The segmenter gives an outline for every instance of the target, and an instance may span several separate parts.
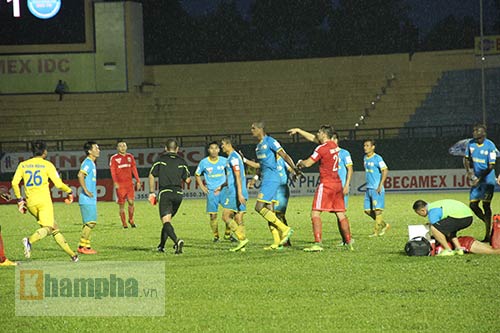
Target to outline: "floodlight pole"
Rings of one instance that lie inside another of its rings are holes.
[[[482,121],[485,126],[487,121],[486,110],[486,105],[485,98],[486,100],[485,91],[485,71],[484,64],[485,60],[484,53],[484,43],[483,20],[483,0],[479,0],[480,10],[480,34],[481,56],[480,60],[481,66],[481,82],[482,104]]]

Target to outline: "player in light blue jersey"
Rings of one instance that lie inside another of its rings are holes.
[[[349,195],[350,185],[353,173],[353,164],[351,156],[349,151],[339,146],[339,136],[337,132],[333,132],[332,140],[340,147],[339,155],[338,174],[341,180],[343,190],[345,207],[346,211],[347,211]],[[290,128],[287,132],[291,135],[299,134],[307,140],[315,143],[320,144],[319,140],[315,134],[308,132],[300,128]],[[346,246],[347,244],[341,231],[342,240],[339,246]],[[340,221],[337,216],[337,223],[340,232],[341,226]],[[354,241],[351,239],[351,243]]]
[[[366,180],[366,189],[364,203],[364,212],[375,221],[374,233],[369,236],[371,237],[375,237],[384,235],[386,231],[390,228],[390,224],[383,222],[382,213],[385,207],[385,191],[383,186],[388,174],[388,168],[381,156],[375,153],[375,141],[372,139],[366,139],[364,142],[364,150],[365,154],[364,159],[364,164]]]
[[[87,155],[86,159],[82,162],[78,176],[79,183],[82,190],[79,195],[79,202],[83,225],[78,251],[79,253],[86,254],[94,254],[98,253],[90,247],[90,233],[95,226],[97,221],[97,172],[95,162],[101,153],[98,144],[93,141],[89,141],[84,144],[84,150]]]
[[[284,160],[292,169],[292,174],[297,174],[298,170],[294,162],[281,146],[279,142],[266,134],[264,122],[254,122],[251,128],[252,135],[259,140],[256,149],[256,155],[258,162],[246,160],[248,165],[256,168],[260,168],[262,180],[261,185],[256,204],[255,209],[263,218],[269,222],[274,241],[273,244],[265,248],[273,250],[278,249],[287,242],[293,233],[293,229],[286,225],[278,218],[273,210],[273,205],[272,201],[280,185],[280,177],[277,162],[277,155],[281,156]],[[280,235],[278,243],[276,235]]]
[[[218,208],[222,203],[222,198],[225,194],[221,194],[222,185],[226,182],[226,171],[225,171],[227,160],[225,157],[219,156],[220,149],[217,141],[208,143],[208,156],[201,160],[195,172],[195,176],[197,183],[200,188],[207,196],[206,211],[209,215],[210,219],[210,224],[213,234],[213,241],[215,242],[219,241],[219,237],[217,217]],[[231,237],[231,230],[227,224],[226,227],[224,238],[229,240]],[[203,175],[205,182],[201,179]]]
[[[491,201],[494,193],[495,181],[495,173],[494,169],[497,156],[496,152],[497,150],[495,144],[490,140],[486,138],[486,125],[479,124],[473,127],[473,139],[469,141],[465,152],[464,165],[471,185],[470,196],[470,202],[469,206],[476,216],[482,220],[485,224],[485,236],[482,242],[489,242],[491,234],[491,220],[492,216]],[[478,206],[480,201],[482,201],[483,210]]]
[[[273,205],[273,209],[277,217],[286,225],[288,225],[286,218],[286,214],[290,193],[288,184],[290,169],[291,169],[285,161],[278,155],[277,158],[277,167],[280,177],[280,184],[275,196],[272,200]],[[259,176],[260,172],[260,165],[257,163],[249,162],[244,156],[243,158],[244,162],[250,166],[256,169],[258,173],[249,181],[248,186],[249,189],[254,188],[255,184],[260,178]],[[274,233],[275,227],[268,223],[269,228],[274,238],[274,243],[279,244],[280,236],[278,232]],[[285,246],[292,246],[289,239],[288,242],[283,245]],[[264,248],[268,250],[276,250],[270,246]],[[282,247],[278,248],[282,250]],[[239,153],[243,156],[241,152]]]
[[[222,202],[223,210],[223,220],[230,228],[239,240],[239,244],[234,248],[229,250],[233,252],[242,250],[247,245],[249,241],[246,236],[243,219],[243,216],[246,211],[246,202],[248,199],[248,191],[246,185],[246,179],[244,163],[240,155],[235,150],[229,137],[226,137],[221,140],[221,147],[224,153],[228,154],[226,165],[226,176],[227,180],[224,192],[224,197]]]

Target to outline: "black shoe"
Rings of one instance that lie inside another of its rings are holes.
[[[214,237],[213,240],[214,243],[219,242],[219,237]]]
[[[184,241],[182,239],[178,239],[177,243],[175,245],[174,243],[175,254],[181,254],[183,253],[183,249]]]
[[[136,228],[137,227],[135,223],[130,224],[131,226],[131,228]]]
[[[158,246],[157,249],[158,252],[164,253],[165,251],[163,247]]]
[[[124,228],[122,229],[128,229],[128,226],[126,225],[121,226]]]

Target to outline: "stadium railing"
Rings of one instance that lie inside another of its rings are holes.
[[[466,138],[471,137],[473,124],[466,125],[435,126],[407,127],[372,128],[338,129],[337,132],[342,140],[361,140],[368,137],[379,140],[383,139],[432,138],[452,137],[461,138]],[[223,135],[213,135],[209,134],[203,135],[196,135],[174,136],[182,147],[197,146],[204,146],[210,142],[215,141],[219,141],[225,136],[230,136],[237,145],[255,143],[255,140],[250,133],[234,133]],[[162,147],[166,140],[169,136],[155,137],[122,137],[119,139],[125,139],[131,147],[138,148],[149,148]],[[83,144],[90,138],[80,139],[70,138],[72,139],[47,140],[49,150],[54,151],[82,150]],[[0,141],[0,152],[21,152],[30,150],[30,140],[39,138],[31,138],[23,141]],[[290,144],[295,143],[307,141],[299,135],[290,136],[285,132],[272,132],[270,134],[284,144]],[[118,137],[95,137],[90,139],[97,141],[101,148],[108,149],[115,148]],[[500,137],[500,123],[488,124],[488,136],[497,142]],[[304,128],[314,134],[318,129],[312,129]]]

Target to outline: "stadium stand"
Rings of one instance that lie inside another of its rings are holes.
[[[409,127],[416,126],[439,126],[450,125],[471,124],[482,122],[481,77],[481,71],[477,69],[446,71],[423,102],[421,106],[417,107],[415,112],[405,125]],[[485,71],[485,80],[486,110],[488,123],[498,122],[498,111],[500,108],[500,68],[487,68]]]

